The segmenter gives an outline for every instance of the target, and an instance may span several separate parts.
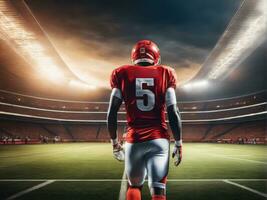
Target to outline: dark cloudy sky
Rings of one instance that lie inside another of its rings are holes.
[[[130,63],[130,51],[135,42],[141,39],[150,39],[156,42],[159,46],[161,50],[163,64],[170,65],[176,69],[180,83],[190,79],[197,71],[204,60],[216,43],[218,39],[225,29],[230,20],[240,5],[240,0],[189,0],[185,1],[171,0],[158,0],[132,1],[118,0],[114,1],[100,0],[47,0],[43,1],[31,0],[27,0],[29,5],[37,19],[49,35],[70,67],[85,80],[90,81],[102,86],[107,86],[109,74],[112,69],[120,65]]]

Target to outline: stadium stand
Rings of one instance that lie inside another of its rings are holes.
[[[108,132],[106,126],[106,117],[108,106],[108,102],[94,102],[53,99],[34,96],[0,90],[0,135],[2,144],[8,138],[9,140],[16,139],[18,144],[20,140],[24,142],[27,139],[29,143],[42,142],[49,142],[60,141],[64,142],[85,141],[109,141]],[[228,99],[222,99],[197,102],[178,102],[182,117],[183,122],[183,140],[193,142],[212,142],[235,143],[266,143],[267,132],[266,115],[266,91],[262,91],[257,93]],[[125,109],[123,105],[118,115],[119,121],[118,131],[122,138],[122,133],[126,132],[125,115]]]
[[[249,122],[240,124],[233,129],[230,129],[230,130],[226,132],[222,132],[222,134],[218,134],[213,137],[213,139],[215,139],[218,141],[231,141],[237,143],[258,143],[263,144],[261,143],[266,143],[266,133],[267,135],[266,128],[266,119],[265,121]]]
[[[109,140],[108,132],[105,124],[57,124],[47,124],[28,122],[9,121],[1,120],[0,123],[1,126],[0,131],[0,138],[6,137],[20,139],[24,140],[27,137],[34,141],[40,140],[40,136],[48,137],[49,141],[52,141],[55,136],[60,137],[62,142],[100,141],[104,142]],[[246,139],[246,142],[251,143],[251,141],[255,140],[259,143],[266,143],[266,120],[261,120],[259,121],[235,123],[217,124],[183,124],[183,140],[189,142],[215,142],[234,143],[238,143],[240,138]],[[118,130],[121,138],[126,129],[124,125],[119,125]]]
[[[69,101],[36,97],[0,90],[0,111],[7,113],[11,113],[19,115],[25,115],[46,118],[73,120],[104,120],[105,118],[108,107],[108,102]],[[207,120],[231,117],[245,115],[251,115],[251,113],[264,114],[267,103],[265,102],[266,90],[258,93],[250,95],[224,100],[218,100],[202,102],[178,102],[178,107],[180,108],[183,120],[187,121],[198,120]],[[120,120],[125,120],[125,109],[123,105],[120,110],[119,117]]]

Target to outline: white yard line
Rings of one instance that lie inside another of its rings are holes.
[[[233,185],[240,188],[251,192],[264,197],[267,198],[267,194],[265,193],[260,192],[256,190],[240,184],[233,182],[229,180],[223,180],[223,182]]]
[[[215,157],[220,157],[228,159],[235,160],[250,162],[252,163],[263,164],[267,165],[267,162],[260,161],[248,159],[235,157],[224,155],[212,154],[208,154]]]
[[[7,198],[6,200],[12,200],[17,198],[25,194],[26,194],[43,187],[54,182],[121,182],[120,194],[119,195],[119,200],[125,200],[126,198],[127,184],[126,174],[124,171],[122,179],[0,179],[0,182],[39,182],[44,181],[44,182],[17,193]],[[168,182],[224,182],[238,187],[254,193],[264,197],[267,198],[267,194],[258,191],[240,184],[234,182],[232,181],[237,181],[241,182],[244,181],[249,182],[258,181],[262,181],[266,182],[267,180],[267,179],[168,179]]]
[[[225,180],[226,179],[167,179],[168,182],[220,182]],[[226,180],[236,181],[246,181],[250,182],[253,181],[251,182],[256,181],[265,181],[263,182],[267,181],[267,179],[228,179]]]
[[[230,154],[224,154],[223,156],[231,157],[235,158],[236,157],[248,157],[252,155],[246,154],[240,154],[236,155]],[[214,153],[213,155],[215,155]]]
[[[43,187],[54,182],[54,180],[48,180],[43,183],[41,183],[39,184],[34,186],[22,191],[15,194],[7,198],[6,200],[12,200],[22,196],[23,195],[38,189]]]
[[[125,179],[0,179],[0,182],[33,182],[48,181],[65,182],[115,182],[128,181]]]
[[[0,182],[40,182],[44,181],[63,182],[127,182],[127,181],[126,177],[125,179],[0,179]],[[168,179],[168,182],[217,182],[224,181],[227,179]],[[267,179],[228,179],[226,180],[233,181],[249,181],[247,182],[254,181],[267,181]]]
[[[119,196],[119,200],[126,200],[127,185],[127,181],[124,181],[127,179],[126,172],[124,169],[123,175],[121,180],[121,184]]]

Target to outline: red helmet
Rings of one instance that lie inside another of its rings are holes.
[[[153,42],[149,40],[142,40],[136,43],[136,44],[133,48],[131,54],[132,63],[137,64],[141,62],[145,62],[149,63],[153,65],[156,65],[160,63],[160,52],[158,46]]]

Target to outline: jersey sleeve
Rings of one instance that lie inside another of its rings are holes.
[[[115,88],[121,89],[120,83],[118,75],[116,68],[114,71],[113,69],[110,79],[110,85],[112,89]]]
[[[167,86],[167,88],[173,87],[172,88],[176,89],[177,81],[177,77],[176,73],[174,69],[170,69],[169,72],[169,78]]]

